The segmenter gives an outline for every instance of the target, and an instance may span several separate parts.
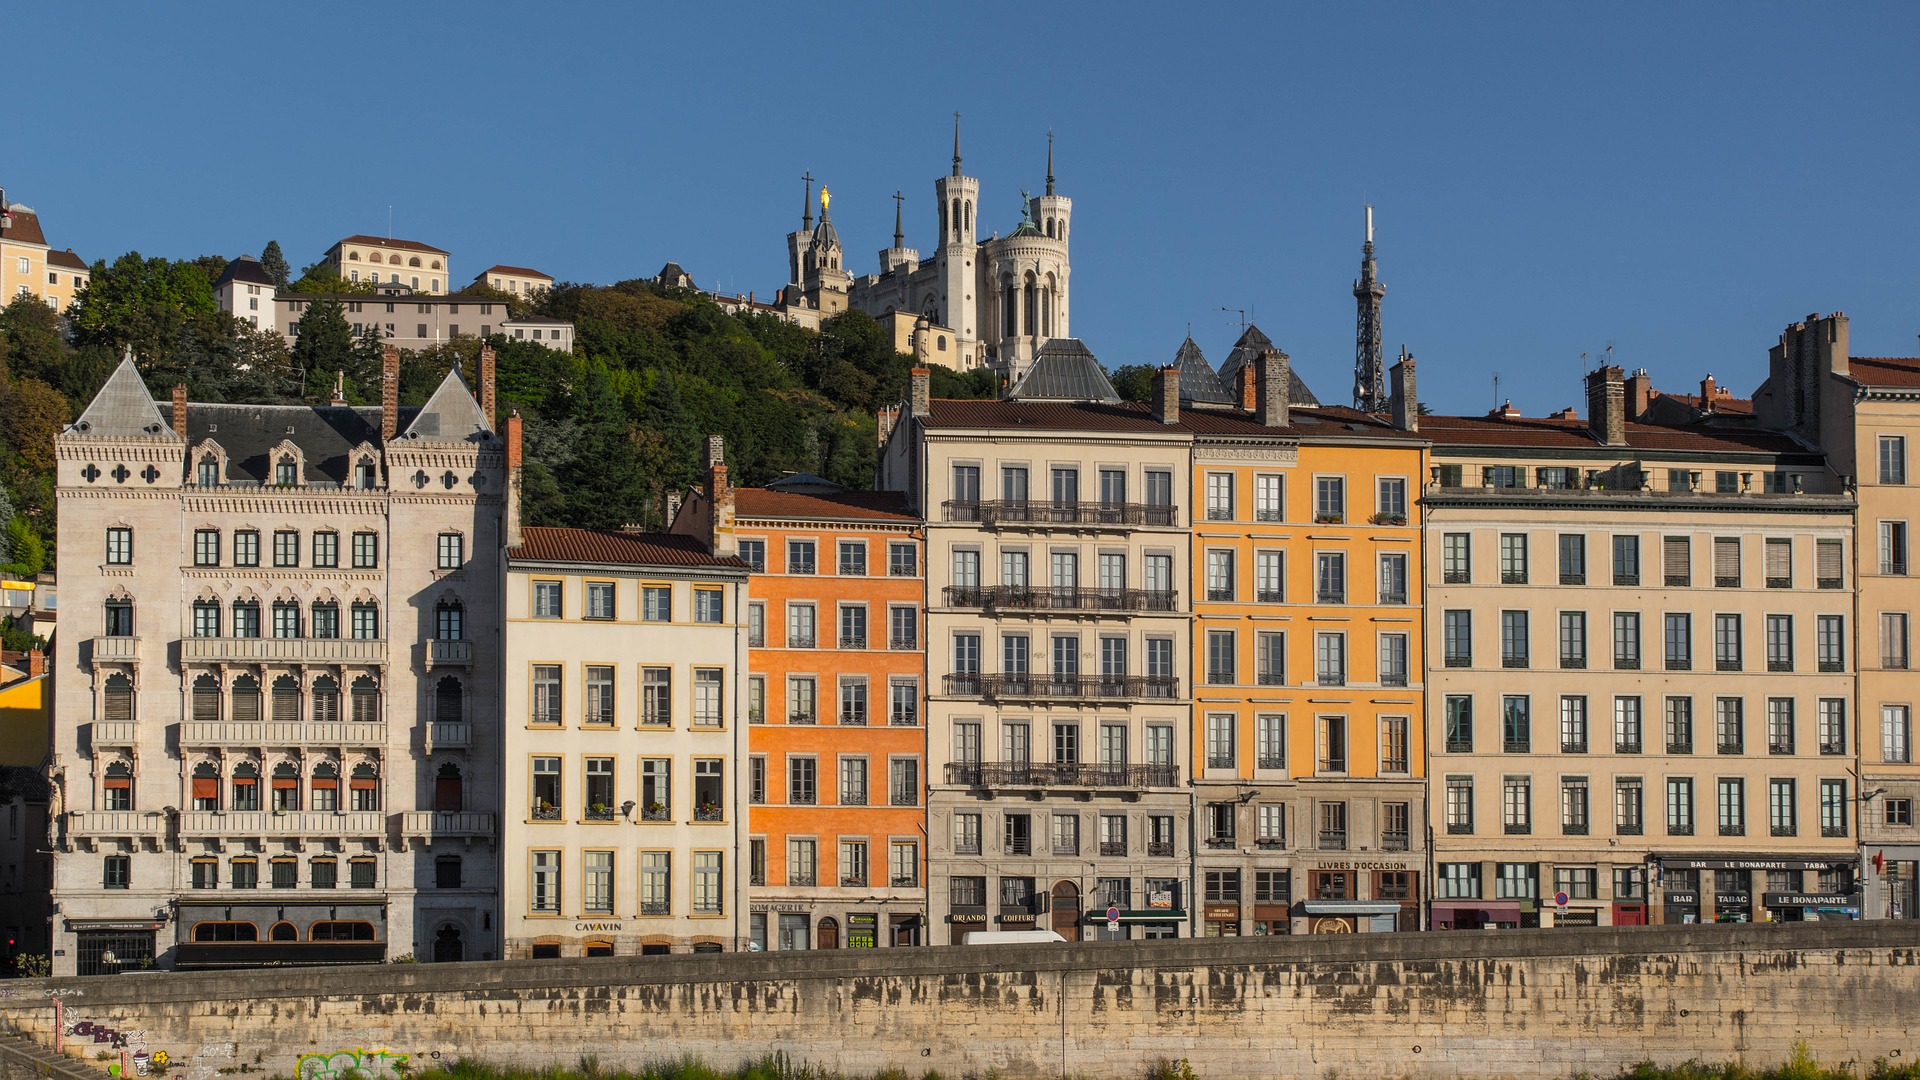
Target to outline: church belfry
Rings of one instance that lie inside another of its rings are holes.
[[[1389,407],[1383,358],[1381,305],[1386,288],[1377,280],[1373,233],[1373,209],[1369,204],[1366,208],[1366,227],[1361,276],[1354,284],[1353,291],[1357,306],[1356,351],[1354,404],[1357,409],[1371,413],[1384,413]]]
[[[852,278],[843,265],[844,250],[830,217],[830,193],[823,183],[820,195],[821,212],[818,225],[813,229],[802,257],[802,287],[809,304],[826,316],[846,310]]]
[[[977,276],[978,245],[976,239],[975,214],[979,199],[979,180],[963,175],[960,139],[960,114],[955,112],[954,143],[951,175],[935,180],[940,232],[936,258],[939,278],[939,295],[935,321],[952,328],[963,341],[978,340],[979,330],[974,295]]]

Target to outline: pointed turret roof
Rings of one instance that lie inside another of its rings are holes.
[[[1112,386],[1105,372],[1095,357],[1078,339],[1052,338],[1039,348],[1031,365],[1009,392],[1008,399],[1018,401],[1054,400],[1118,403],[1122,400]]]
[[[177,440],[177,436],[148,391],[136,367],[130,347],[122,361],[83,412],[68,430],[69,434],[97,437],[154,437]]]
[[[828,209],[823,207],[819,222],[812,235],[812,243],[814,247],[840,247],[841,243],[833,226]]]
[[[485,415],[462,379],[457,366],[450,370],[429,400],[405,430],[404,438],[448,442],[475,442],[487,440],[491,434]]]
[[[1178,369],[1180,399],[1182,406],[1234,405],[1234,397],[1209,364],[1197,344],[1189,335],[1178,350],[1174,364]]]
[[[1265,350],[1274,348],[1274,342],[1256,326],[1250,323],[1219,370],[1218,376],[1225,386],[1233,385],[1241,368],[1259,359]],[[1316,407],[1321,404],[1301,379],[1296,368],[1290,368],[1289,396],[1292,405]]]

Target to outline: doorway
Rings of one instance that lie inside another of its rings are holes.
[[[459,928],[451,924],[446,924],[438,930],[434,944],[433,958],[435,963],[454,962],[464,961],[464,946]]]
[[[1080,890],[1074,882],[1062,880],[1056,883],[1052,890],[1051,902],[1052,914],[1052,928],[1067,941],[1080,941],[1080,925],[1081,911]]]

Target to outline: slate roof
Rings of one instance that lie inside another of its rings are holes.
[[[30,244],[46,245],[46,241],[36,212],[29,208],[14,204],[7,211],[13,218],[13,225],[0,233],[0,239]]]
[[[49,251],[47,258],[49,265],[58,266],[74,270],[89,271],[89,264],[70,249],[62,251]]]
[[[918,516],[911,512],[904,493],[842,490],[833,492],[785,491],[770,486],[766,488],[740,488],[735,490],[735,513],[738,518],[822,520],[868,520],[909,523],[918,521]]]
[[[1175,425],[1163,424],[1153,416],[1149,407],[1141,403],[946,399],[931,400],[929,416],[921,423],[930,428],[1087,431],[1092,432],[1168,432],[1179,430]]]
[[[1051,400],[1117,403],[1121,401],[1095,356],[1076,338],[1052,338],[1040,347],[1031,365],[1009,392],[1009,399],[1017,401]]]
[[[675,282],[682,277],[686,277],[690,282],[692,278],[677,262],[669,261],[664,265],[659,273],[655,276],[655,280],[665,283]]]
[[[1179,393],[1181,405],[1235,405],[1234,396],[1206,360],[1198,345],[1188,335],[1177,352],[1174,365],[1179,371]]]
[[[1271,339],[1254,325],[1249,325],[1238,340],[1217,374],[1224,385],[1230,387],[1234,385],[1240,369],[1250,363],[1257,362],[1264,351],[1275,347]],[[1315,406],[1320,404],[1317,398],[1304,383],[1296,369],[1290,367],[1290,399],[1293,405]]]
[[[119,365],[79,417],[67,430],[67,434],[95,437],[157,437],[177,441],[168,417],[162,414],[140,375],[130,349]]]
[[[215,286],[232,281],[271,286],[275,284],[259,262],[251,255],[243,255],[227,263]]]
[[[304,481],[346,484],[349,479],[349,452],[363,443],[382,447],[380,406],[257,405],[193,403],[188,405],[187,433],[194,444],[212,438],[228,454],[228,478],[268,483],[273,469],[269,453],[283,441],[290,440],[301,449]],[[401,408],[399,429],[406,430],[420,409]]]
[[[823,209],[819,222],[812,235],[812,241],[815,246],[829,245],[834,246],[840,246],[840,241],[832,224],[829,213]]]
[[[404,250],[420,251],[445,255],[449,254],[445,250],[415,241],[371,236],[363,234],[356,234],[342,239],[336,246],[352,244],[378,246]]]
[[[1598,449],[1706,453],[1818,456],[1786,434],[1758,429],[1720,427],[1701,423],[1671,426],[1630,423],[1625,424],[1626,446],[1607,448],[1593,435],[1586,420],[1487,416],[1421,416],[1419,433],[1438,446],[1485,446],[1547,450]]]
[[[474,398],[455,367],[450,370],[434,393],[404,430],[404,438],[440,442],[484,442],[491,438],[490,426],[479,404]]]
[[[693,537],[674,534],[650,534],[573,528],[529,527],[523,530],[521,545],[506,549],[509,560],[544,562],[726,569],[746,571],[749,565],[737,557],[713,557],[702,542]]]
[[[1424,442],[1428,436],[1422,431],[1405,431],[1394,428],[1387,419],[1344,406],[1313,406],[1290,409],[1288,427],[1266,427],[1256,414],[1237,409],[1182,409],[1181,425],[1199,436],[1249,436],[1266,435],[1300,439],[1375,438],[1412,442]]]

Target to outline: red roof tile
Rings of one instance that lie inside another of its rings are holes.
[[[1920,358],[1894,358],[1852,357],[1849,362],[1851,375],[1856,382],[1869,386],[1920,387]]]
[[[87,271],[89,267],[85,260],[78,256],[69,248],[64,251],[49,251],[47,258],[49,265],[61,266],[66,268]]]
[[[1712,410],[1724,413],[1751,414],[1753,410],[1752,400],[1716,395],[1710,402]],[[1651,393],[1654,399],[1664,398],[1678,402],[1690,409],[1701,409],[1705,400],[1698,394],[1678,394],[1656,390]]]
[[[352,244],[379,246],[407,250],[415,250],[447,255],[446,251],[423,243],[407,240],[378,237],[361,234],[344,237],[337,245]]]
[[[1553,449],[1603,449],[1584,421],[1578,419],[1424,416],[1420,418],[1421,432],[1438,446],[1461,445]],[[1761,430],[1699,426],[1675,427],[1631,423],[1625,424],[1626,449],[1683,452],[1758,454],[1809,454],[1808,450],[1784,434]]]
[[[507,550],[509,560],[567,563],[747,569],[747,564],[735,557],[717,558],[709,554],[705,545],[693,537],[673,534],[648,534],[572,528],[529,527],[523,530],[522,545]]]
[[[823,520],[870,520],[894,522],[918,522],[918,516],[910,512],[905,494],[894,492],[862,492],[814,493],[778,491],[761,488],[738,488],[735,493],[736,518]]]
[[[36,211],[16,206],[8,211],[13,220],[12,226],[0,233],[0,239],[28,244],[47,245]]]
[[[529,277],[534,277],[551,280],[550,276],[536,269],[499,264],[488,268],[480,273],[479,277],[483,278],[488,275],[497,272],[514,276]]]

